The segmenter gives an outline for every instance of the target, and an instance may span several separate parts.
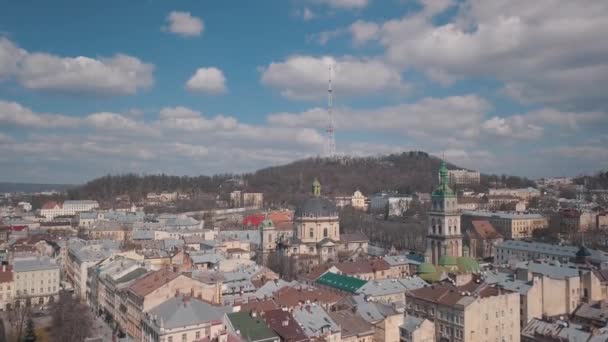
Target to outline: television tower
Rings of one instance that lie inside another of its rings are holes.
[[[332,67],[330,64],[329,69],[328,92],[328,125],[326,129],[326,152],[325,150],[326,157],[334,157],[336,152],[335,133],[334,121],[332,108],[333,106],[332,80]]]

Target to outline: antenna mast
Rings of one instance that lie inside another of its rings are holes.
[[[325,152],[327,157],[334,157],[336,152],[335,135],[335,131],[333,113],[332,109],[333,105],[332,77],[332,67],[330,64],[329,69],[328,92],[328,125],[326,129],[326,150]]]

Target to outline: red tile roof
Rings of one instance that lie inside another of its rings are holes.
[[[331,291],[314,287],[284,287],[274,293],[274,301],[282,307],[292,308],[308,301],[312,303],[317,302],[323,304],[334,304],[344,297],[343,296]]]
[[[140,297],[144,297],[162,286],[170,282],[176,278],[181,274],[168,269],[162,269],[157,271],[149,273],[136,281],[130,286],[130,291],[139,296]]]
[[[250,301],[247,303],[241,305],[241,311],[246,312],[256,311],[257,312],[263,312],[276,309],[279,307],[275,301],[271,299],[268,299],[264,300],[258,300]]]
[[[265,215],[263,214],[252,214],[254,215],[249,215],[244,217],[242,221],[242,224],[246,226],[255,226],[255,227],[259,226],[264,219],[265,219]]]
[[[2,268],[0,265],[0,283],[4,283],[11,282],[13,281],[13,277],[12,266],[8,265],[7,265],[4,272],[3,270],[2,272]]]
[[[487,220],[472,220],[472,232],[477,238],[482,239],[498,239],[504,237],[499,233],[498,233],[491,223]]]
[[[279,309],[266,311],[263,316],[264,319],[269,327],[273,330],[285,341],[295,342],[308,341],[308,337],[307,336],[302,328],[289,312]]]
[[[55,201],[46,201],[42,207],[42,209],[52,209],[56,207],[57,206],[62,207]]]

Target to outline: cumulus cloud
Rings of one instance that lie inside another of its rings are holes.
[[[186,107],[177,106],[179,107],[166,107],[160,110],[160,123],[163,127],[187,131],[202,131],[225,130],[236,129],[238,122],[236,118],[222,115],[220,115],[210,118],[204,117],[200,111],[196,111]]]
[[[206,68],[201,68],[197,69],[194,75],[187,81],[186,86],[187,89],[193,92],[212,94],[218,94],[225,93],[227,90],[225,77],[223,73],[220,69],[213,67]]]
[[[494,77],[504,82],[506,94],[523,103],[537,103],[567,107],[607,108],[603,88],[596,85],[608,83],[608,44],[598,44],[608,32],[608,2],[601,0],[590,0],[583,6],[567,0],[535,0],[533,7],[527,0],[496,0],[490,1],[468,0],[459,6],[459,12],[452,21],[441,25],[435,25],[431,18],[452,6],[450,1],[423,1],[423,11],[382,23],[377,39],[386,49],[386,58],[392,63],[406,67],[414,67],[425,71],[429,77],[445,84],[457,79],[475,77]]]
[[[162,29],[169,32],[185,37],[189,37],[200,36],[204,29],[204,24],[201,18],[193,16],[188,12],[172,11],[166,19],[166,26],[163,26]]]
[[[45,53],[31,53],[19,48],[6,38],[0,38],[0,78],[13,77],[25,88],[43,91],[79,94],[126,95],[134,94],[141,89],[146,89],[152,86],[154,82],[153,76],[154,65],[143,62],[136,57],[120,54],[106,58],[92,58],[83,56],[73,57],[62,57]]]
[[[358,20],[352,24],[349,28],[350,33],[352,34],[353,40],[355,44],[362,44],[374,39],[376,39],[380,31],[380,27],[378,24],[371,22],[367,22],[362,20]]]
[[[365,8],[370,2],[370,0],[316,0],[317,2],[325,4],[333,8],[342,9],[358,9]]]
[[[68,128],[75,127],[80,123],[78,118],[57,114],[36,113],[18,103],[0,100],[0,124],[34,128]]]
[[[261,68],[261,80],[262,84],[278,89],[283,96],[291,99],[302,100],[318,99],[326,96],[329,72],[328,67],[333,66],[333,81],[335,92],[337,96],[367,95],[384,91],[392,91],[403,92],[409,87],[402,78],[400,72],[380,60],[349,57],[336,58],[329,56],[320,57],[297,55],[288,58],[284,61],[271,63],[265,67]]]

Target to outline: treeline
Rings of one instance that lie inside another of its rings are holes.
[[[219,194],[221,199],[227,199],[227,194],[235,189],[265,193],[265,202],[279,206],[296,203],[310,193],[312,180],[317,177],[322,185],[322,191],[325,196],[350,195],[357,189],[367,195],[382,191],[397,191],[401,193],[430,192],[438,183],[438,173],[441,163],[440,159],[420,151],[414,151],[375,157],[308,158],[284,165],[262,169],[253,173],[238,175],[227,174],[212,176],[183,177],[163,175],[110,175],[96,179],[68,191],[68,197],[72,199],[85,199],[110,200],[120,195],[129,195],[132,200],[136,201],[142,198],[149,192],[176,191],[193,195],[204,193]],[[483,176],[478,190],[483,191],[496,182],[511,187],[524,187],[534,184],[525,178],[506,176]],[[458,168],[449,163],[448,168]]]
[[[193,177],[187,176],[151,175],[124,174],[126,175],[109,175],[92,180],[81,186],[68,190],[68,199],[94,199],[104,201],[112,200],[118,196],[123,195],[128,195],[132,201],[138,201],[145,197],[147,193],[172,192],[176,191],[182,193],[194,195],[201,193],[217,192],[221,185],[233,176],[227,174],[212,176],[197,176]]]
[[[608,189],[608,170],[604,171],[601,171],[596,174],[592,176],[579,176],[574,179],[574,183],[580,185],[586,184],[588,189]]]

